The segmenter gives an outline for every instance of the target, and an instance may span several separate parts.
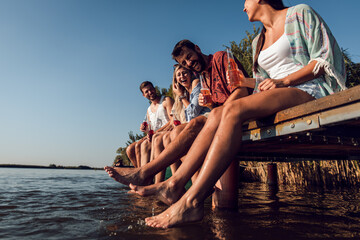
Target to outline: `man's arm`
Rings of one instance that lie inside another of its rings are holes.
[[[235,89],[224,103],[225,104],[232,101],[249,95],[248,89],[245,87],[239,87]],[[245,78],[248,78],[249,76],[248,74],[241,63],[240,62],[235,56],[234,59],[240,71],[241,70],[243,73]],[[223,62],[226,65],[228,63],[227,55],[225,55],[224,58],[225,58]],[[225,68],[223,69],[227,69],[227,66],[225,66]]]
[[[162,103],[168,115],[169,119],[172,119],[171,112],[174,102],[174,100],[173,99],[169,97],[165,97],[163,103]]]

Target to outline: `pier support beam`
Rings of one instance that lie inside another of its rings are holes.
[[[277,165],[276,163],[269,163],[267,167],[268,174],[267,179],[268,184],[271,185],[277,185],[278,183]]]
[[[238,179],[239,165],[237,160],[233,160],[231,164],[218,181],[215,186],[215,190],[212,196],[212,208],[233,209],[237,209],[238,205]]]

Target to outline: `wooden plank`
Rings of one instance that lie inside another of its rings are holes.
[[[360,85],[347,90],[316,100],[291,108],[281,111],[267,118],[252,122],[244,126],[242,147],[239,150],[238,158],[245,160],[255,160],[262,161],[265,159],[277,159],[300,158],[339,159],[360,158]]]
[[[340,92],[312,101],[290,108],[283,110],[272,116],[262,119],[255,121],[251,121],[244,126],[245,129],[253,129],[274,124],[281,122],[315,113],[333,108],[348,104],[355,102],[360,101],[360,86],[355,86],[355,87],[348,89],[344,91]]]

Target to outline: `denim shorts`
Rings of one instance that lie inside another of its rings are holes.
[[[296,88],[297,88],[303,91],[304,91],[310,95],[317,99],[323,97],[323,94],[321,93],[321,89],[320,85],[315,81],[317,80],[310,80],[312,81],[305,82],[305,83],[294,86],[290,86]]]

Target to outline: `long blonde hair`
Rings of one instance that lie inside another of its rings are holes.
[[[182,123],[186,122],[184,107],[182,103],[179,99],[179,96],[178,96],[173,92],[174,103],[173,108],[175,112],[175,113],[181,122]],[[183,69],[187,70],[190,74],[191,81],[194,80],[194,74],[189,70],[179,64],[175,64],[174,67],[173,75],[172,86],[173,86],[177,83],[176,74],[177,71],[182,68]],[[183,90],[184,94],[188,100],[189,98],[189,93],[181,84],[177,84],[178,87]]]

